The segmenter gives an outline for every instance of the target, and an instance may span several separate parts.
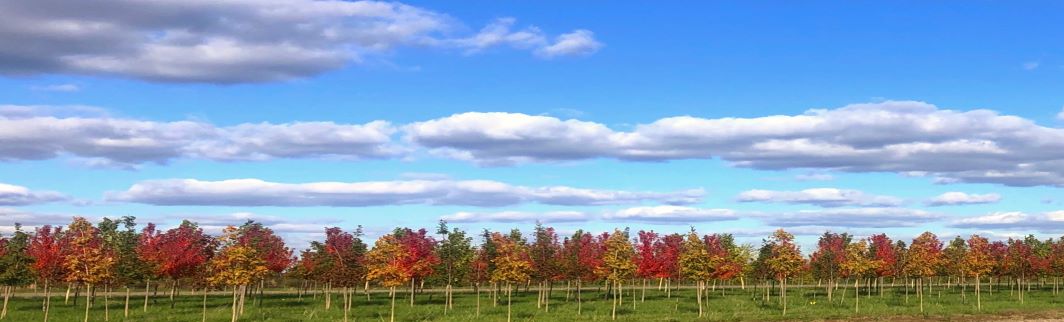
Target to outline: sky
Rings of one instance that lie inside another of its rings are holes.
[[[758,243],[778,227],[794,233],[807,249],[824,231],[849,232],[860,237],[882,232],[903,240],[928,230],[944,238],[975,233],[997,239],[1034,234],[1042,239],[1064,235],[1064,29],[1060,2],[888,2],[777,1],[653,3],[589,1],[486,2],[475,5],[451,1],[386,2],[321,0],[139,1],[0,1],[0,232],[10,232],[16,223],[29,227],[66,224],[72,216],[98,218],[128,215],[169,227],[189,218],[212,232],[252,219],[271,227],[298,249],[321,236],[325,226],[363,227],[371,239],[396,227],[434,228],[439,219],[467,231],[530,229],[539,221],[566,234],[581,229],[597,232],[621,228],[667,232],[733,233],[741,242]]]

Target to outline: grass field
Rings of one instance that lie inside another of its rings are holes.
[[[983,311],[976,311],[974,294],[968,289],[967,301],[961,298],[959,287],[954,289],[938,288],[925,296],[925,313],[919,313],[918,300],[911,292],[907,304],[902,287],[887,291],[883,298],[874,292],[871,296],[862,295],[860,313],[854,313],[853,290],[838,289],[834,302],[827,302],[823,288],[790,288],[787,316],[783,316],[775,297],[768,303],[763,302],[763,290],[731,288],[713,291],[707,302],[705,321],[757,320],[823,320],[859,318],[873,320],[907,320],[922,319],[959,320],[1027,317],[1048,318],[1064,318],[1064,295],[1055,296],[1047,289],[1026,293],[1023,305],[1005,288],[995,288],[994,293],[983,292]],[[442,294],[430,292],[419,294],[416,305],[410,308],[405,292],[397,296],[396,321],[506,321],[506,298],[501,296],[498,306],[492,306],[490,295],[485,291],[481,298],[481,316],[476,317],[476,293],[455,293],[455,309],[444,316]],[[582,314],[578,315],[575,295],[567,303],[565,291],[556,288],[552,296],[550,312],[536,309],[537,292],[515,292],[513,300],[513,321],[609,321],[612,301],[603,298],[601,293],[592,288],[583,292]],[[265,296],[261,305],[249,298],[242,321],[343,321],[339,295],[333,297],[333,309],[325,311],[322,296],[305,296],[301,301],[296,294],[276,290]],[[684,321],[697,320],[697,308],[693,289],[675,290],[671,299],[655,288],[647,289],[645,301],[638,301],[640,293],[636,291],[636,303],[633,309],[630,292],[618,310],[617,321]],[[111,321],[201,321],[202,298],[199,294],[179,296],[175,309],[170,309],[168,299],[161,294],[145,313],[142,297],[133,296],[129,318],[123,318],[123,299],[120,294],[111,298],[108,309]],[[355,298],[353,311],[348,318],[352,321],[388,321],[389,302],[386,293],[372,293],[369,301],[361,292]],[[8,321],[42,321],[40,298],[24,293],[11,299]],[[84,313],[84,298],[79,299],[78,306],[64,303],[61,294],[52,298],[51,321],[81,321]],[[228,321],[230,317],[230,296],[219,293],[208,297],[207,321]],[[105,311],[102,295],[91,309],[90,321],[104,321]]]

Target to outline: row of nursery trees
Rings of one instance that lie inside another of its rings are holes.
[[[394,322],[396,294],[408,287],[409,303],[429,285],[444,294],[443,314],[453,310],[455,288],[476,294],[476,316],[480,315],[482,293],[493,306],[505,299],[510,319],[512,293],[521,286],[538,291],[537,308],[549,312],[554,286],[564,284],[565,301],[575,300],[578,315],[582,314],[584,285],[600,289],[612,304],[611,318],[616,318],[618,305],[625,305],[626,292],[633,309],[645,299],[648,281],[654,281],[664,297],[681,288],[694,290],[700,318],[704,313],[706,299],[719,287],[763,290],[763,302],[776,301],[786,315],[788,285],[797,278],[797,287],[824,287],[828,301],[834,301],[840,284],[854,287],[854,310],[860,310],[860,292],[883,294],[883,289],[903,285],[907,302],[911,288],[923,306],[923,293],[934,288],[959,288],[966,298],[968,286],[974,286],[975,306],[981,310],[981,290],[985,280],[993,293],[993,285],[1006,282],[1021,304],[1032,285],[1052,277],[1052,291],[1059,292],[1057,277],[1064,275],[1064,241],[1042,241],[1032,237],[993,242],[977,235],[955,238],[946,245],[927,231],[906,244],[881,234],[862,239],[830,232],[821,236],[813,253],[804,257],[792,234],[776,230],[758,249],[748,244],[738,245],[730,234],[699,235],[693,228],[689,233],[662,235],[649,230],[632,234],[628,229],[596,234],[580,230],[561,238],[553,228],[538,225],[528,239],[515,229],[507,233],[483,231],[476,246],[472,236],[441,221],[434,234],[425,229],[398,228],[376,240],[372,248],[363,241],[361,227],[350,232],[337,228],[325,228],[325,240],[314,242],[297,257],[272,230],[254,222],[225,228],[219,236],[209,236],[192,221],[162,232],[151,223],[137,232],[133,216],[104,220],[95,225],[79,217],[65,227],[42,226],[29,233],[17,226],[13,235],[0,239],[0,282],[3,286],[3,308],[0,319],[6,318],[8,300],[16,287],[43,288],[42,312],[47,322],[54,287],[66,286],[65,303],[85,292],[85,321],[101,288],[105,320],[110,318],[110,294],[124,292],[123,314],[129,316],[131,289],[143,287],[143,311],[158,298],[159,285],[168,284],[171,309],[180,286],[202,292],[204,321],[208,292],[224,290],[232,296],[231,317],[234,322],[243,314],[247,297],[258,292],[260,302],[268,282],[297,278],[299,299],[314,290],[314,297],[321,295],[326,310],[333,309],[336,296],[345,320],[354,307],[358,289],[369,299],[372,285],[384,288],[391,299],[390,318]]]

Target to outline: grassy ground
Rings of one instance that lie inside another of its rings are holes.
[[[1025,303],[1020,304],[1007,288],[995,289],[991,296],[984,287],[982,312],[976,311],[974,295],[969,287],[967,301],[960,297],[960,288],[952,289],[939,288],[925,295],[925,313],[919,313],[918,299],[911,293],[907,303],[901,287],[895,290],[888,290],[884,297],[862,295],[860,313],[854,313],[853,291],[839,289],[833,302],[827,302],[823,289],[791,288],[787,315],[783,316],[776,298],[767,303],[762,301],[763,290],[726,289],[722,296],[720,289],[713,292],[707,302],[704,320],[721,321],[747,320],[820,320],[853,319],[902,321],[922,319],[945,320],[980,320],[1004,318],[1064,318],[1064,295],[1055,296],[1048,290],[1025,293]],[[468,293],[455,293],[455,309],[444,316],[442,293],[420,294],[414,307],[410,307],[405,293],[398,293],[396,307],[397,321],[506,321],[506,297],[501,297],[498,306],[493,307],[489,293],[484,292],[481,298],[481,316],[476,318],[476,295]],[[584,291],[582,313],[578,316],[575,298],[565,301],[565,291],[556,289],[553,294],[549,313],[536,308],[536,292],[515,292],[513,300],[513,321],[559,321],[610,320],[611,302],[594,289]],[[322,296],[306,296],[301,300],[294,294],[273,293],[266,295],[261,306],[249,299],[241,321],[343,321],[339,295],[333,298],[333,309],[325,311]],[[653,287],[646,291],[646,301],[637,301],[633,309],[630,292],[618,310],[618,321],[688,321],[697,319],[697,308],[693,289],[675,290],[671,299]],[[128,319],[123,317],[123,299],[119,296],[112,298],[108,310],[111,321],[201,321],[201,297],[197,296],[179,296],[175,309],[169,309],[168,299],[162,296],[143,313],[143,298],[133,297]],[[390,301],[384,293],[375,293],[369,301],[362,293],[355,297],[351,321],[387,321]],[[42,321],[40,298],[24,295],[12,297],[7,319],[11,321]],[[62,295],[52,298],[51,321],[81,321],[84,313],[84,298],[79,299],[78,306],[63,303]],[[216,294],[208,298],[207,321],[228,321],[230,317],[230,296]],[[91,309],[90,321],[104,321],[105,313],[102,296]]]

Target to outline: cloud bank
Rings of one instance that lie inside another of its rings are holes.
[[[53,74],[58,73],[117,76],[166,82],[246,83],[275,81],[307,77],[361,62],[366,56],[389,52],[402,47],[415,47],[474,52],[496,47],[507,46],[531,52],[540,58],[591,54],[602,46],[588,30],[579,29],[553,38],[533,25],[513,30],[514,18],[504,18],[494,21],[478,33],[463,35],[461,23],[446,14],[396,2],[321,0],[234,0],[230,1],[184,0],[134,1],[124,0],[80,1],[74,0],[0,1],[0,43],[20,45],[0,47],[0,74],[17,75]]]
[[[135,184],[125,191],[107,193],[106,200],[161,205],[234,206],[263,206],[296,207],[309,206],[354,207],[419,204],[430,205],[459,205],[489,207],[509,206],[525,203],[570,206],[592,206],[630,204],[653,202],[669,204],[689,204],[701,201],[705,192],[699,189],[673,192],[644,192],[586,189],[563,186],[527,187],[486,180],[420,180],[353,182],[321,182],[293,184],[269,182],[257,179],[241,179],[214,181],[202,181],[193,179],[146,180]]]

